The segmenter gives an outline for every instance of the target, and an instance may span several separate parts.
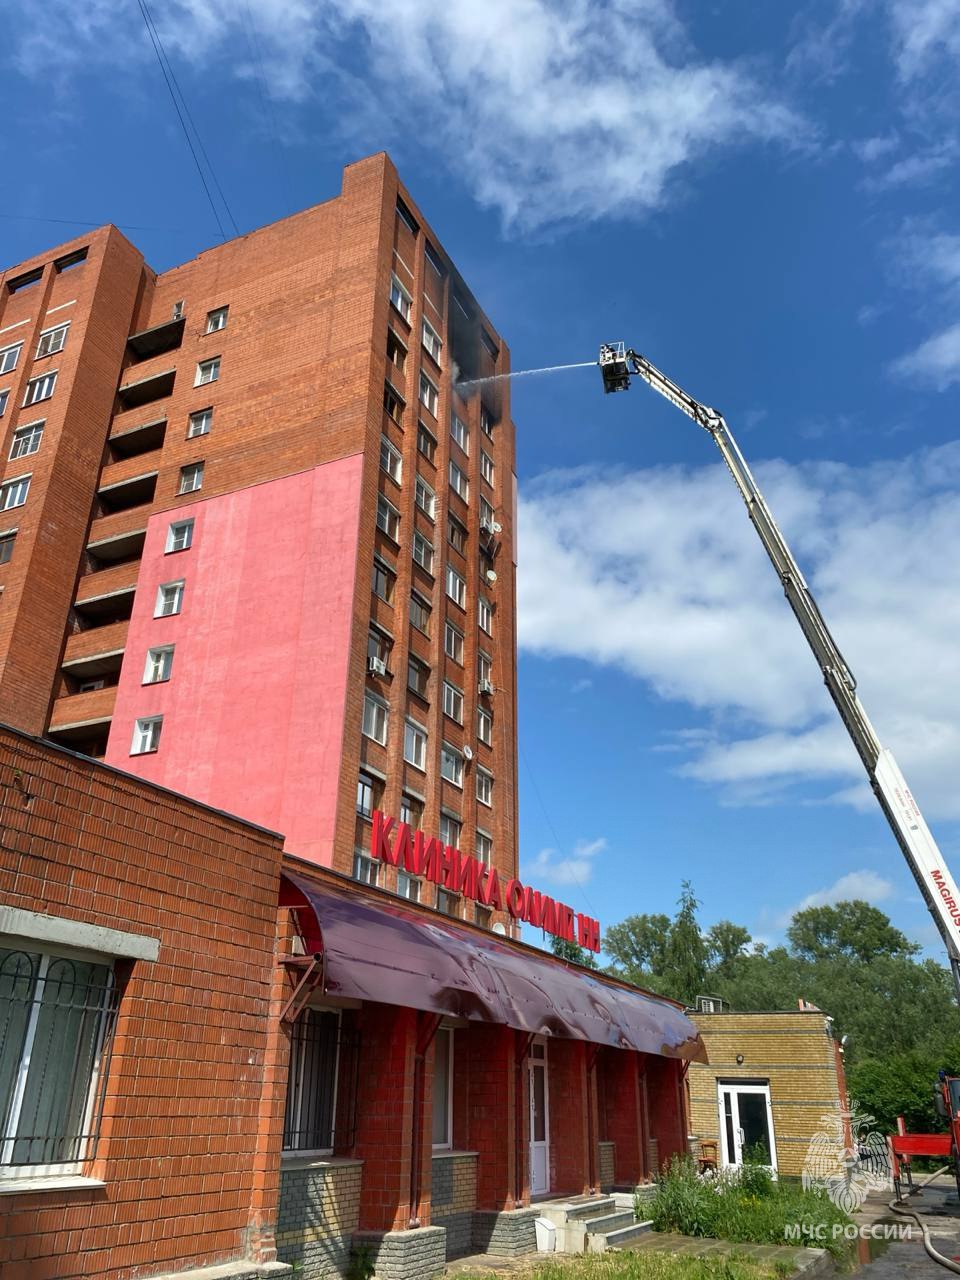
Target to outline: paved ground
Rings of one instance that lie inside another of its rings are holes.
[[[744,1256],[759,1262],[763,1261],[793,1264],[796,1275],[807,1277],[829,1273],[832,1268],[826,1251],[819,1249],[796,1248],[779,1245],[764,1245],[724,1241],[708,1238],[696,1238],[665,1232],[650,1232],[624,1247],[630,1251],[667,1253],[699,1257],[709,1255],[717,1256],[730,1255]]]
[[[857,1220],[865,1225],[893,1222],[909,1226],[910,1239],[901,1243],[891,1243],[880,1256],[865,1265],[857,1274],[865,1280],[896,1280],[900,1277],[910,1280],[944,1280],[950,1273],[925,1253],[919,1229],[911,1219],[894,1214],[888,1207],[888,1196],[871,1196]],[[910,1207],[921,1213],[928,1225],[934,1247],[949,1259],[960,1262],[960,1204],[953,1182],[945,1180],[910,1199]]]

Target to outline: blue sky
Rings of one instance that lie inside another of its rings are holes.
[[[960,185],[958,171],[959,0],[817,0],[789,5],[653,0],[484,0],[176,0],[156,9],[157,23],[237,226],[245,231],[336,193],[343,163],[384,147],[512,349],[515,369],[592,358],[600,341],[623,338],[728,417],[832,624],[882,738],[896,753],[955,872],[960,861],[960,716],[958,538],[960,527]],[[682,877],[692,879],[706,923],[729,917],[774,942],[799,903],[865,895],[939,956],[932,927],[709,438],[642,386],[605,399],[592,369],[515,382],[521,509],[520,635],[522,864],[524,875],[611,924],[630,912],[672,910]],[[7,13],[3,59],[3,261],[12,263],[80,231],[70,219],[119,223],[160,270],[219,240],[136,7],[115,0],[51,1]]]

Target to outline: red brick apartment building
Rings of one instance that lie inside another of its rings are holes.
[[[580,1196],[645,1179],[686,1140],[683,1073],[703,1045],[678,1006],[549,957],[517,940],[522,920],[597,948],[596,925],[517,881],[513,433],[504,381],[462,384],[508,370],[507,351],[384,155],[347,167],[340,196],[156,275],[115,227],[102,228],[0,276],[0,420],[6,453],[0,491],[0,1128],[0,1260],[5,1280],[131,1280],[223,1265],[231,1276],[344,1274],[352,1251],[364,1246],[384,1280],[435,1276],[449,1256],[479,1249],[510,1254],[534,1248],[532,1198]]]

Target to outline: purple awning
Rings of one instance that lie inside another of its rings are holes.
[[[580,1040],[653,1054],[705,1062],[706,1052],[695,1025],[675,1004],[550,958],[537,950],[458,923],[351,884],[319,883],[287,871],[283,875],[312,909],[323,942],[325,994],[408,1007],[458,1018],[506,1025],[530,1033]]]

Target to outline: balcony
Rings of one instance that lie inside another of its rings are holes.
[[[149,511],[142,506],[127,510],[97,517],[91,522],[86,551],[98,561],[114,562],[141,554]]]
[[[120,403],[124,410],[141,406],[170,395],[173,390],[176,373],[175,368],[169,368],[150,373],[143,377],[125,383],[119,387],[117,392]]]
[[[53,705],[50,723],[46,736],[60,744],[91,755],[100,756],[104,754],[117,693],[116,685],[89,692],[64,695],[56,699]]]
[[[109,677],[119,672],[127,640],[128,622],[125,620],[77,633],[69,636],[66,643],[62,665],[63,675],[80,680]]]
[[[101,516],[152,503],[155,493],[158,474],[157,469],[143,470],[143,459],[135,458],[103,468],[101,482],[97,492]]]
[[[135,561],[84,575],[79,582],[74,611],[81,628],[100,627],[130,619],[139,567],[139,563]]]
[[[112,462],[162,449],[164,441],[167,422],[165,415],[136,423],[131,426],[126,426],[110,435],[108,441]]]
[[[180,316],[130,335],[127,340],[128,349],[139,361],[180,347],[185,325],[185,316]]]

